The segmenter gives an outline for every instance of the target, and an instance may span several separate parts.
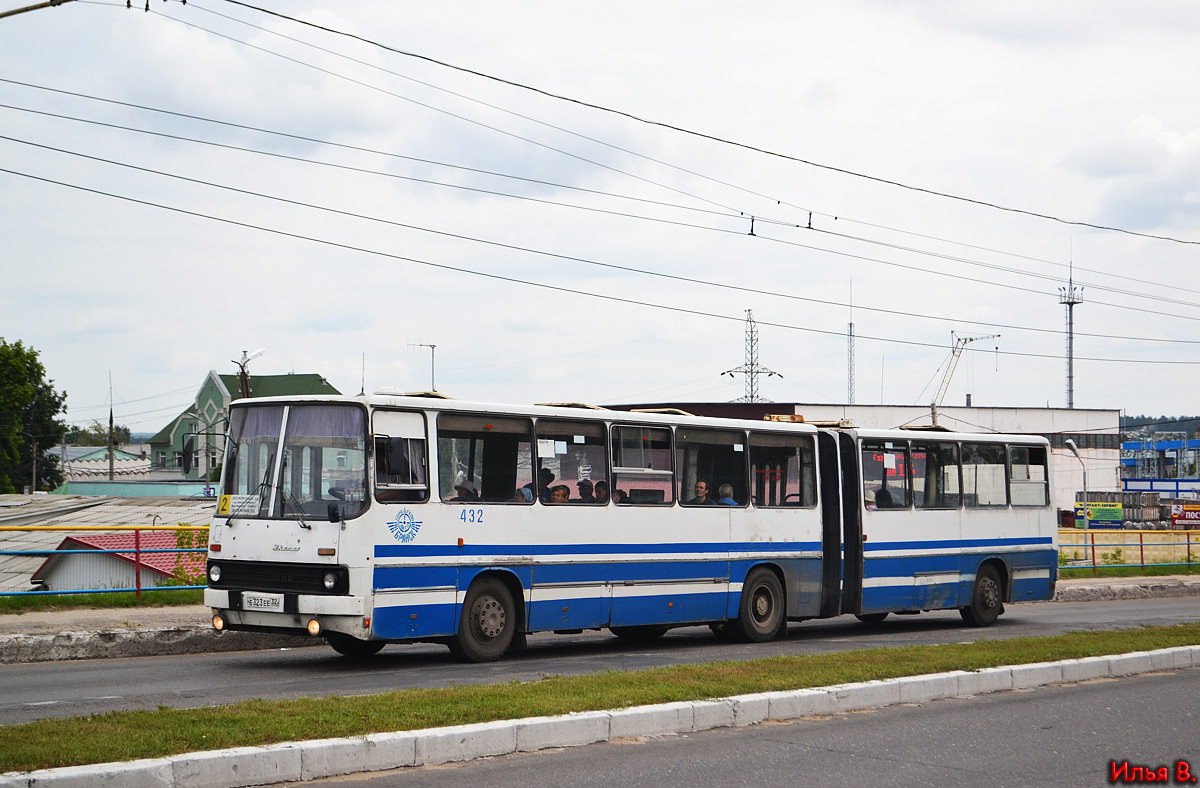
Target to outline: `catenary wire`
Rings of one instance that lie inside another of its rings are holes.
[[[820,169],[916,192],[1073,226],[1078,226],[1188,245],[1200,245],[1200,241],[1147,233],[1064,218],[917,186],[809,160],[659,121],[650,120],[631,113],[559,94],[529,85],[453,64],[424,55],[392,47],[374,40],[314,23],[237,0],[224,0],[230,3],[336,35],[347,37],[396,54],[419,59],[447,68],[595,110],[624,117],[642,123]]]
[[[561,254],[454,233],[338,209],[216,183],[126,163],[8,136],[0,134],[0,139],[173,179],[307,208],[423,232],[500,247],[516,251],[578,262],[590,265],[706,286],[840,307],[847,305],[839,302],[747,287],[735,284],[715,282],[694,277],[688,277]],[[1059,335],[1058,330],[943,317],[860,305],[860,310],[946,322],[952,322]],[[1200,340],[1168,339],[1077,332],[1076,336],[1171,344],[1200,344]],[[673,222],[666,222],[691,228],[742,235],[739,231]],[[805,247],[834,254],[845,254],[819,247]],[[971,281],[998,286],[1006,285],[973,279]],[[1042,294],[1036,290],[1021,288],[1028,292]],[[887,264],[893,264],[886,261],[873,260]]]
[[[744,317],[645,301],[583,290],[429,261],[255,224],[82,186],[6,168],[0,168],[1,172],[86,193],[107,197],[144,206],[330,247],[457,273],[630,305],[738,323],[744,322]],[[1135,358],[1089,357],[1075,356],[1076,360],[1109,363],[1179,366],[1200,366],[1200,361]],[[843,332],[767,321],[757,321],[760,326],[844,338]],[[916,347],[944,349],[942,344],[860,334],[856,339]],[[1062,360],[1059,355],[1007,351],[986,351],[1014,357]]]
[[[765,194],[679,166],[620,146],[549,123],[461,93],[444,88],[434,84],[405,75],[329,49],[282,34],[237,18],[204,8],[193,3],[193,7],[197,9],[278,37],[309,47],[394,76],[440,91],[525,120],[611,148],[676,170],[700,178],[762,198],[771,200],[779,204],[785,204],[800,210],[808,210],[802,207],[783,200],[777,200]],[[973,262],[969,260],[942,255],[932,252],[912,249],[896,245],[892,247],[917,253],[943,257],[972,265],[982,265],[1000,270],[1012,271],[1040,278],[1049,279],[1055,278],[1049,275],[1040,274],[1012,269],[1006,267]],[[1113,292],[1145,298],[1152,300],[1158,300],[1200,307],[1200,304],[1193,304],[1168,298],[1120,290],[1088,282],[1081,282],[1080,285]],[[789,222],[756,216],[755,219],[760,222],[767,222],[796,227],[802,226],[793,222]],[[843,237],[869,243],[885,243],[878,241],[847,235]],[[221,35],[200,26],[198,29],[204,30],[215,35]],[[737,215],[746,216],[751,214],[746,211],[739,211]],[[1063,263],[1051,263],[1049,264],[1067,267]],[[821,215],[828,216],[833,215],[820,212],[815,212]],[[1040,262],[1049,262],[1026,257],[1028,259]],[[185,24],[192,24],[183,20],[175,20]],[[811,227],[811,218],[808,229],[820,229]],[[229,40],[244,42],[232,38]],[[904,232],[889,228],[896,232]],[[261,51],[269,52],[269,50],[262,49]],[[1133,279],[1129,277],[1120,277],[1127,279]],[[814,213],[810,210],[810,215]],[[1167,285],[1157,285],[1165,287]],[[872,225],[878,227],[881,225]],[[831,231],[821,230],[825,232]],[[840,234],[830,233],[834,235]]]

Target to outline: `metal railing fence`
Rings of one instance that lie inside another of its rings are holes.
[[[1059,565],[1064,568],[1087,567],[1094,569],[1105,567],[1166,567],[1175,566],[1191,568],[1200,564],[1200,531],[1154,530],[1060,529],[1059,534]]]
[[[18,531],[37,534],[52,532],[76,533],[97,532],[134,532],[133,546],[113,549],[59,549],[55,548],[14,550],[0,549],[0,556],[39,556],[48,557],[76,554],[133,554],[133,585],[129,587],[110,588],[58,589],[19,591],[0,591],[0,596],[67,595],[133,592],[140,599],[142,591],[142,568],[157,569],[143,563],[143,555],[171,553],[179,556],[192,553],[208,553],[207,542],[208,525],[182,525],[121,526],[90,525],[70,526],[0,526],[0,533]],[[190,540],[178,538],[178,542],[190,542],[193,546],[179,546],[168,548],[142,548],[141,543],[142,532],[192,532],[196,535]],[[153,591],[177,591],[203,589],[206,585],[187,584],[190,576],[182,570],[182,561],[176,560],[176,567],[181,569],[176,576],[182,584],[153,586]],[[202,534],[203,545],[194,547]],[[203,568],[199,576],[203,580]]]

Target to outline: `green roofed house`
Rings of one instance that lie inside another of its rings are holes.
[[[151,466],[157,476],[170,475],[175,478],[204,479],[212,474],[221,460],[229,403],[241,397],[237,374],[222,375],[210,371],[191,406],[149,440]],[[322,376],[317,374],[287,374],[283,375],[249,375],[250,397],[309,395],[337,395],[341,393]],[[184,444],[190,436],[193,441],[195,457],[190,473],[183,474]]]

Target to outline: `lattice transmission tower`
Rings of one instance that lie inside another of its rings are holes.
[[[758,364],[758,330],[752,315],[752,310],[747,309],[745,348],[746,346],[745,364],[726,371],[721,374],[733,376],[740,374],[745,375],[746,392],[744,396],[732,401],[739,402],[767,402],[771,401],[758,396],[758,375],[783,377],[778,373]]]
[[[1069,278],[1067,287],[1060,287],[1060,303],[1066,306],[1066,335],[1067,377],[1067,409],[1074,409],[1073,338],[1073,307],[1082,302],[1083,287],[1076,289],[1073,283],[1073,260],[1072,266],[1069,270]]]

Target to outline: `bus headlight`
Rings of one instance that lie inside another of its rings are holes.
[[[331,572],[326,572],[323,577],[323,584],[326,589],[332,591],[335,587],[338,579],[335,573]]]
[[[208,574],[209,578],[212,583],[219,583],[222,574],[221,567],[217,564],[213,564],[209,566]]]

